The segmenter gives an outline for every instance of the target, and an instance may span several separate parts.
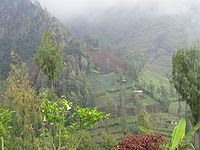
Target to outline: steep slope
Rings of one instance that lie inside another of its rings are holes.
[[[9,65],[11,61],[9,57],[10,52],[13,50],[19,54],[24,60],[31,59],[36,50],[41,38],[41,36],[45,31],[50,30],[55,34],[60,44],[63,48],[67,43],[67,42],[73,39],[73,38],[70,34],[60,22],[56,18],[52,16],[46,11],[42,9],[38,3],[34,3],[28,0],[0,0],[0,73],[4,78],[7,74],[9,69]]]
[[[98,50],[94,50],[91,48],[92,49],[87,48],[86,50],[85,48],[85,52],[90,55],[95,65],[96,64],[97,66],[99,71],[101,72],[112,71],[117,69],[118,68],[122,68],[123,64],[123,60],[117,56],[108,52]]]
[[[76,64],[79,68],[83,68],[81,63],[85,62],[87,70],[89,62],[88,55],[92,57],[94,62],[100,69],[100,71],[105,71],[109,68],[105,68],[107,67],[114,68],[122,66],[122,60],[115,56],[106,52],[99,51],[100,56],[93,53],[95,52],[91,52],[86,44],[82,42],[75,39],[75,38],[59,20],[53,16],[48,12],[42,8],[38,2],[33,0],[0,0],[0,62],[0,78],[5,78],[9,70],[9,66],[11,62],[10,53],[13,50],[19,54],[21,58],[25,60],[30,63],[31,62],[41,38],[41,36],[45,31],[50,30],[56,37],[58,43],[64,52],[66,63],[69,68],[71,62],[66,58],[74,56],[74,60]],[[33,66],[31,74],[35,77],[37,76],[37,67]],[[109,61],[107,65],[104,64]]]
[[[125,7],[121,6],[119,7],[114,7],[101,14],[94,17],[80,17],[70,20],[66,20],[66,24],[76,33],[77,37],[82,37],[83,39],[85,35],[93,34],[97,36],[104,41],[105,50],[109,50],[114,53],[125,58],[135,59],[136,58],[140,58],[144,60],[149,68],[150,69],[164,76],[169,76],[169,71],[171,67],[171,55],[175,52],[176,48],[186,41],[191,42],[196,41],[200,39],[200,33],[199,26],[200,28],[199,13],[198,8],[193,8],[188,12],[181,14],[164,14],[154,13],[153,9],[147,10],[143,10],[139,8],[135,7]],[[160,68],[162,70],[159,73]],[[105,46],[107,43],[107,47]]]

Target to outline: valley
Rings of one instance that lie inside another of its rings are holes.
[[[200,65],[200,46],[198,40],[200,40],[200,15],[199,6],[192,2],[185,6],[183,10],[179,12],[166,4],[166,11],[160,2],[114,2],[99,7],[94,3],[90,11],[92,2],[82,4],[81,2],[74,4],[76,12],[69,14],[64,13],[67,8],[72,11],[71,1],[64,2],[61,8],[61,1],[53,5],[54,1],[30,0],[0,0],[0,146],[2,150],[179,150],[187,150],[188,145],[197,149],[200,148],[200,117],[199,85]]]

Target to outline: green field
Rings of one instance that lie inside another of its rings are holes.
[[[98,107],[103,107],[105,104],[106,106],[106,101],[110,98],[111,98],[118,104],[119,104],[120,84],[118,81],[119,80],[119,76],[116,73],[112,72],[111,73],[103,74],[93,74],[88,77],[88,81],[90,84],[92,88],[92,89],[96,95],[95,100]],[[158,86],[162,85],[167,89],[169,89],[171,85],[170,84],[168,79],[163,77],[156,73],[154,73],[146,69],[145,69],[142,74],[140,78],[140,81],[145,81],[146,84],[149,84],[151,81],[155,86],[160,87]],[[141,95],[145,98],[142,100],[144,105],[146,106],[148,105],[159,104],[159,103],[155,98],[151,97],[147,94],[145,92]],[[129,82],[127,82],[122,85],[124,86],[126,90],[125,91],[126,99],[130,99],[131,98],[133,93],[132,91],[133,83]],[[132,105],[131,103],[127,105],[128,108],[132,107]]]
[[[170,138],[175,125],[172,125],[165,122],[172,120],[178,120],[178,118],[176,116],[165,113],[150,113],[150,120],[152,125],[152,129],[154,133],[158,134],[162,134],[166,136],[166,138]],[[101,134],[101,132],[105,131],[110,133],[114,135],[116,139],[121,140],[119,139],[123,138],[123,132],[121,128],[120,127],[120,118],[115,118],[117,119],[112,118],[108,120],[103,122],[100,122],[93,127],[93,128],[89,130],[92,131],[92,134],[95,135]],[[134,132],[135,131],[137,130],[137,116],[128,116],[127,118],[128,122],[128,126],[129,130]],[[156,121],[154,120],[160,120],[158,121],[154,122]]]
[[[161,84],[166,87],[168,88],[170,87],[170,83],[168,79],[164,77],[163,77],[158,74],[154,72],[148,71],[150,70],[145,69],[140,78],[140,80],[143,80],[147,82],[148,83],[152,82],[153,84],[159,86]]]
[[[106,73],[104,74],[93,74],[88,77],[88,81],[91,85],[92,89],[96,96],[95,98],[96,106],[100,108],[105,108],[105,111],[111,100],[118,106],[120,105],[120,89],[119,76],[115,73]],[[153,128],[155,131],[155,133],[163,134],[167,136],[168,137],[170,137],[173,127],[168,124],[166,124],[166,120],[178,120],[178,119],[173,113],[177,114],[174,106],[178,107],[176,102],[172,104],[171,103],[170,108],[171,114],[161,112],[159,113],[150,113],[150,119],[152,120]],[[127,82],[123,84],[125,91],[125,105],[127,113],[127,117],[129,129],[132,133],[136,130],[137,126],[137,116],[136,116],[127,111],[135,108],[134,106],[134,102],[132,98],[134,84],[130,82]],[[122,130],[120,126],[120,117],[116,118],[112,118],[107,121],[104,121],[99,123],[92,129],[92,133],[95,135],[101,134],[104,131],[108,131],[112,133],[117,139],[121,139],[123,137],[122,132]],[[168,89],[170,88],[170,84],[168,79],[163,77],[158,74],[145,69],[142,74],[140,78],[140,80],[144,80],[147,84],[152,83],[158,88],[161,84],[162,85]],[[142,93],[138,93],[138,96],[143,97],[139,100],[141,100],[144,106],[149,107],[147,106],[161,105],[156,99],[148,95],[148,93],[144,92]],[[159,118],[156,120],[159,120],[157,124],[153,124],[155,118]]]

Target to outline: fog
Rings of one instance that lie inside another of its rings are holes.
[[[132,7],[136,6],[141,9],[147,10],[149,9],[154,12],[160,14],[168,14],[166,15],[175,14],[181,14],[186,13],[194,7],[200,6],[200,1],[194,0],[38,0],[44,8],[45,8],[58,18],[62,20],[65,19],[80,16],[88,16],[98,14],[104,12],[105,10],[112,9],[115,7]]]

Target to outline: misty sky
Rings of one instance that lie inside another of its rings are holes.
[[[79,15],[88,15],[98,13],[110,8],[114,6],[123,6],[121,5],[128,6],[133,6],[137,5],[144,9],[151,6],[155,7],[155,11],[165,14],[177,14],[187,12],[190,7],[191,9],[191,5],[199,5],[200,3],[198,0],[38,0],[42,5],[44,7],[48,9],[52,14],[61,19],[69,17],[75,17]]]

